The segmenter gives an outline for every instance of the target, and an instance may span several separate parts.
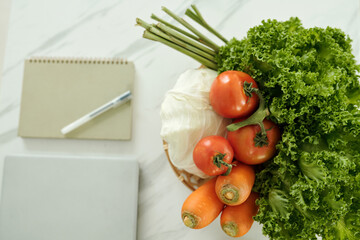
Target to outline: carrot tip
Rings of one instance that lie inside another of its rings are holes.
[[[239,192],[237,188],[229,184],[228,184],[224,186],[223,187],[220,192],[220,197],[223,202],[227,204],[229,204],[237,202],[239,198]]]
[[[234,193],[230,191],[229,191],[225,193],[224,196],[226,199],[231,200],[234,198]]]
[[[232,222],[228,222],[222,225],[222,227],[223,231],[228,235],[232,237],[233,237],[237,236],[238,232],[238,227],[236,223]]]
[[[193,215],[189,213],[183,213],[182,218],[185,225],[186,226],[190,228],[194,228],[196,227],[198,223],[197,218]]]

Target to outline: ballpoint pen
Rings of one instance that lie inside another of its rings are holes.
[[[72,131],[83,125],[89,121],[109,110],[122,104],[126,102],[131,99],[132,96],[131,91],[127,91],[110,101],[101,106],[89,113],[80,118],[61,129],[62,134],[66,135],[67,134]]]

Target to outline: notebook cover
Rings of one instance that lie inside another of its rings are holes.
[[[132,105],[131,101],[108,111],[92,120],[65,136],[59,131],[64,127],[74,121],[128,90],[133,90],[134,70],[134,66],[132,62],[123,61],[119,59],[101,60],[38,58],[25,59],[22,95],[18,135],[22,137],[43,138],[64,138],[89,139],[127,140],[131,138],[132,120]]]

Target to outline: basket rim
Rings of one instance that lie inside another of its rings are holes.
[[[185,170],[175,167],[170,158],[168,150],[168,144],[165,140],[161,140],[163,141],[163,147],[168,161],[175,174],[180,181],[187,187],[191,190],[193,191],[195,190],[204,183],[210,179],[208,178],[204,179],[197,176],[188,172]],[[197,179],[197,183],[194,183],[190,180],[193,179]],[[186,178],[184,176],[185,174]]]

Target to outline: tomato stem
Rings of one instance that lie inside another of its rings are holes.
[[[223,174],[221,175],[225,176],[229,175],[232,169],[232,164],[230,164],[226,162],[223,160],[226,155],[227,154],[219,153],[213,157],[213,164],[219,168],[223,165],[226,167],[227,167],[227,171]]]
[[[250,83],[246,81],[245,81],[243,85],[244,92],[247,97],[251,98],[252,96],[252,94],[255,90],[256,89],[252,87],[253,83],[251,81]]]
[[[265,102],[263,97],[258,88],[254,88],[251,83],[249,84],[245,84],[244,82],[244,89],[245,93],[247,96],[251,96],[252,92],[256,93],[259,98],[259,106],[257,110],[248,118],[245,120],[241,122],[234,123],[227,126],[227,130],[230,131],[235,131],[243,127],[250,125],[254,125],[258,124],[260,126],[261,130],[261,131],[257,133],[254,139],[255,143],[255,146],[260,147],[267,145],[268,145],[268,140],[266,132],[267,131],[264,126],[263,121],[270,113],[268,109],[265,105]]]
[[[255,92],[255,88],[252,87],[253,83],[251,81],[250,83],[245,81],[243,85],[244,92],[245,94],[248,98],[248,99],[246,103],[247,105],[250,100],[252,96],[252,93]]]
[[[254,92],[258,95],[260,103],[258,108],[250,117],[245,120],[241,122],[234,123],[227,126],[227,130],[230,131],[235,131],[243,127],[250,125],[254,125],[262,123],[265,118],[266,117],[270,114],[268,109],[265,105],[265,102],[262,95],[258,89],[254,88],[252,89],[254,89],[253,92]],[[264,130],[261,130],[266,133],[265,128]]]
[[[256,147],[260,147],[267,146],[268,144],[268,140],[265,128],[263,122],[262,122],[260,123],[259,124],[259,125],[261,129],[261,131],[257,133],[256,134],[255,139],[254,137],[254,142]]]

